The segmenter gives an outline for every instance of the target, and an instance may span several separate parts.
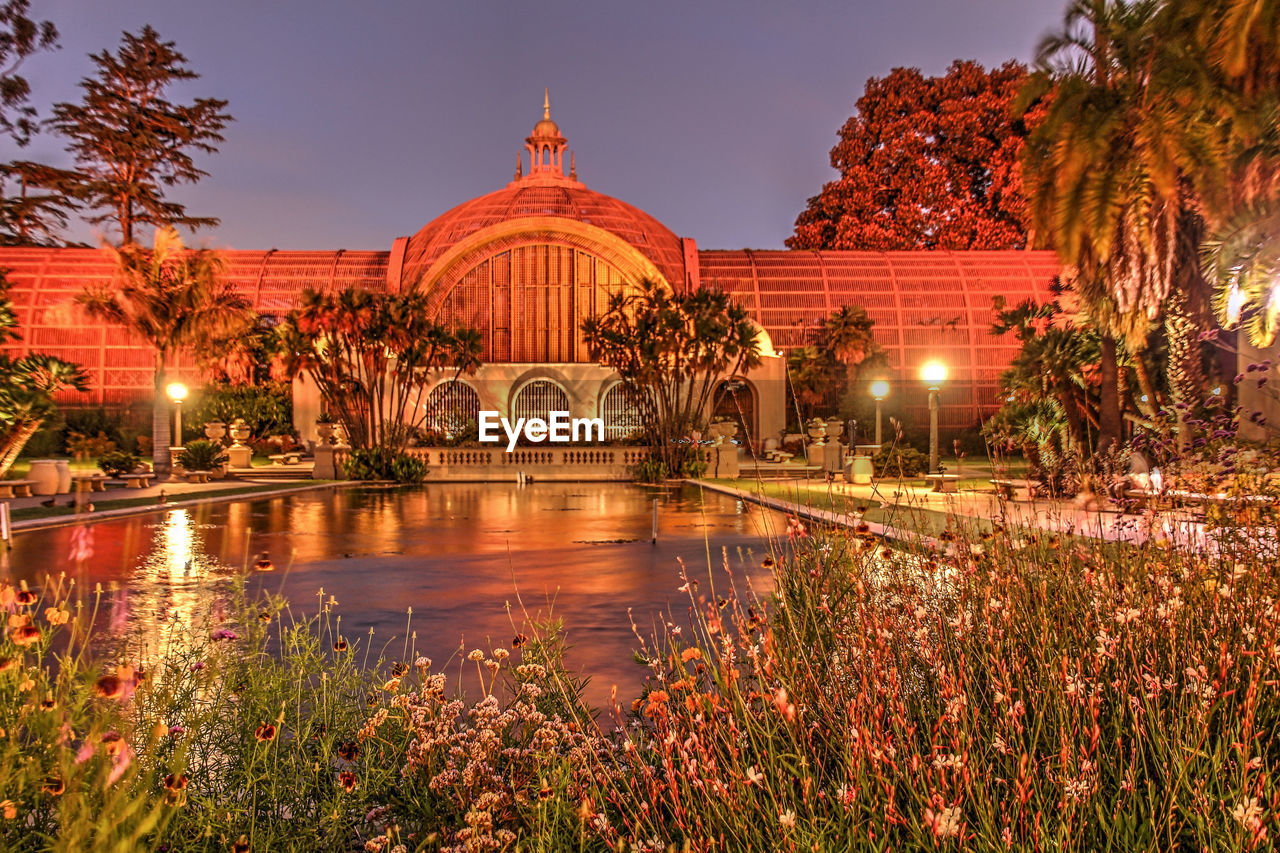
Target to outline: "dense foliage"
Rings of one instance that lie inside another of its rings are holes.
[[[46,354],[34,352],[14,358],[10,353],[0,353],[0,478],[8,471],[27,442],[55,411],[54,396],[57,392],[71,389],[83,391],[87,389],[87,377],[81,367]],[[18,340],[17,318],[5,293],[8,285],[0,271],[0,344]]]
[[[349,480],[392,480],[399,483],[410,484],[420,483],[426,478],[427,467],[424,461],[407,453],[390,451],[382,447],[376,446],[368,448],[357,448],[352,450],[345,462],[344,473]]]
[[[858,306],[843,306],[824,318],[821,323],[811,330],[805,345],[788,350],[786,355],[789,374],[789,390],[803,419],[849,411],[852,407],[846,397],[852,393],[865,394],[858,381],[870,372],[885,368],[887,363],[883,351],[872,335],[873,322],[864,309]]]
[[[0,131],[14,139],[20,145],[25,145],[38,126],[36,112],[28,103],[31,89],[30,84],[20,71],[25,60],[38,52],[56,49],[59,33],[54,23],[32,19],[29,15],[30,0],[6,0],[0,6]]]
[[[154,355],[153,442],[153,466],[157,472],[168,471],[170,443],[169,405],[165,393],[167,370],[173,356],[195,350],[217,349],[220,341],[233,337],[252,322],[249,304],[222,275],[222,258],[210,249],[186,250],[174,229],[157,229],[152,250],[133,243],[119,248],[105,247],[116,267],[113,281],[85,290],[77,299],[91,316],[127,329],[151,347]]]
[[[426,296],[420,293],[386,294],[351,288],[332,294],[303,290],[299,306],[278,326],[279,356],[283,370],[291,376],[304,373],[318,386],[325,411],[342,424],[353,447],[368,449],[379,448],[395,457],[422,428],[428,413],[423,405],[426,389],[443,373],[454,377],[479,368],[480,336],[474,330],[449,327],[434,320]]]
[[[723,292],[704,287],[675,294],[659,283],[646,280],[638,290],[613,294],[604,313],[584,321],[582,327],[592,358],[617,371],[640,411],[640,418],[659,462],[670,475],[679,475],[697,460],[691,433],[704,429],[715,409],[717,384],[722,377],[740,376],[759,364],[758,330],[746,310]]]
[[[1023,141],[1037,117],[1033,112],[1015,119],[1009,109],[1027,78],[1026,68],[1013,61],[989,72],[976,62],[956,61],[942,77],[924,77],[917,68],[896,68],[885,78],[871,78],[856,105],[856,112],[839,131],[840,141],[831,151],[831,164],[841,175],[809,200],[786,244],[792,249],[1021,249],[1027,241],[1027,222],[1018,166]]]
[[[203,433],[203,424],[214,420],[229,424],[237,418],[243,419],[249,427],[251,436],[260,437],[292,433],[292,388],[286,383],[269,382],[262,385],[211,384],[202,389],[196,402],[191,406],[189,415],[183,413],[193,433]]]
[[[205,439],[200,439],[195,441],[185,442],[179,460],[184,468],[191,471],[211,471],[228,462],[228,456],[221,445]]]

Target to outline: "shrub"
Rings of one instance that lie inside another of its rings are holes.
[[[666,465],[660,458],[653,456],[647,456],[631,467],[631,473],[636,482],[647,483],[660,483],[666,480],[668,476],[668,471]]]
[[[394,480],[401,483],[418,483],[425,479],[427,467],[423,461],[411,455],[404,453],[396,454],[379,447],[353,450],[345,463],[345,473],[348,478],[356,480]]]
[[[903,478],[914,477],[924,473],[928,465],[928,456],[908,444],[900,444],[884,446],[872,459],[876,477]]]
[[[292,415],[292,395],[289,386],[283,383],[269,383],[263,386],[239,385],[210,385],[204,389],[200,398],[192,408],[190,416],[184,418],[185,433],[197,438],[203,435],[203,424],[210,421],[220,421],[229,424],[239,416],[249,425],[252,436],[262,436],[293,432]]]
[[[124,445],[122,433],[125,417],[124,413],[117,411],[110,411],[100,407],[92,408],[69,408],[64,411],[62,418],[63,422],[59,430],[59,436],[68,453],[74,454],[71,444],[77,436],[104,436],[119,447]]]
[[[97,435],[92,437],[76,432],[69,433],[66,443],[68,452],[77,460],[81,460],[93,457],[98,457],[117,449],[117,443],[109,438],[106,433],[100,431]]]
[[[202,439],[188,442],[184,447],[179,460],[185,469],[196,471],[211,471],[228,462],[228,457],[221,445]]]
[[[140,457],[131,453],[117,450],[102,455],[98,461],[99,468],[109,476],[115,477],[134,472],[140,461]]]

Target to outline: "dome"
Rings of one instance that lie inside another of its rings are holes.
[[[430,222],[408,240],[405,251],[401,279],[404,289],[415,287],[442,256],[479,231],[510,220],[535,217],[543,220],[539,230],[554,230],[554,223],[546,223],[545,218],[550,217],[593,226],[615,235],[650,261],[672,286],[680,286],[684,280],[683,247],[680,238],[649,214],[616,198],[588,189],[579,182],[566,180],[547,181],[526,179],[514,182],[503,189],[463,203]]]
[[[561,138],[560,130],[557,124],[549,118],[545,118],[538,121],[530,136],[534,138],[540,138],[545,137],[554,139]]]

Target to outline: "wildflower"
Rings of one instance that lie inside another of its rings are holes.
[[[467,656],[469,661],[478,662],[484,660],[485,656],[484,652],[478,649],[474,649]]]
[[[701,659],[702,655],[701,650],[697,648],[691,647],[683,650],[681,656],[682,661],[687,663],[691,660]]]
[[[94,689],[95,695],[101,698],[112,699],[117,699],[123,692],[124,686],[118,677],[113,674],[108,674],[99,678],[95,684]]]
[[[1141,614],[1140,609],[1131,608],[1126,609],[1120,609],[1115,612],[1115,620],[1118,624],[1125,625],[1135,621]]]
[[[37,597],[35,593],[25,588],[16,592],[14,598],[16,604],[20,606],[28,606],[37,602]]]
[[[746,778],[747,783],[753,785],[762,786],[765,776],[753,765],[747,769]]]
[[[19,661],[17,658],[9,657],[0,657],[0,674],[19,667]]]
[[[513,649],[517,649],[526,644],[529,638],[522,633],[518,633],[511,641],[511,646]]]
[[[348,643],[344,638],[340,637],[334,642],[333,647],[334,651],[341,652],[348,649]]]
[[[796,823],[796,813],[792,810],[788,810],[779,814],[779,821],[780,825],[786,828],[793,828]]]
[[[774,560],[770,557],[765,557],[762,562],[762,567],[766,568],[770,568],[774,566]]]
[[[238,634],[231,630],[227,629],[220,629],[211,633],[211,638],[216,641],[231,641],[239,639]]]
[[[232,844],[230,849],[231,853],[250,853],[251,845],[246,835],[242,834],[237,841]]]
[[[166,790],[173,791],[181,791],[185,789],[189,782],[188,777],[184,774],[181,775],[167,774],[163,781],[163,786]]]
[[[54,796],[58,796],[65,792],[65,782],[58,776],[51,775],[45,777],[40,787],[41,792]]]
[[[341,787],[348,793],[354,792],[357,786],[357,779],[354,773],[347,771],[343,771],[338,774],[338,780]]]
[[[45,612],[45,619],[50,625],[55,626],[65,624],[69,619],[70,613],[66,610],[59,607],[55,608],[48,608]]]
[[[398,679],[407,674],[409,668],[407,663],[400,662],[396,662],[392,667],[391,673],[393,677]]]
[[[29,646],[39,641],[41,637],[41,632],[36,626],[27,624],[16,627],[11,631],[11,640],[17,646],[24,647]]]
[[[354,742],[345,742],[338,746],[337,752],[338,756],[345,761],[352,762],[356,760],[360,753],[359,746]]]
[[[1240,801],[1231,812],[1232,817],[1244,828],[1254,833],[1262,824],[1262,818],[1264,811],[1259,805],[1257,797],[1250,797],[1245,800]]]
[[[264,722],[259,725],[255,731],[255,736],[258,741],[263,742],[268,742],[274,740],[277,733],[276,726]]]
[[[506,649],[498,648],[493,651],[493,657],[500,663],[505,662],[510,657],[510,653]]]
[[[6,821],[16,819],[17,813],[16,803],[8,799],[0,801],[0,813]]]
[[[924,811],[924,822],[929,826],[935,837],[953,837],[959,834],[961,825],[961,809],[957,806],[943,808],[940,812],[934,813],[931,808]]]

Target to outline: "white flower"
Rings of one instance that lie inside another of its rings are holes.
[[[792,810],[788,810],[779,814],[779,821],[781,826],[789,828],[794,828],[796,821],[796,813]]]
[[[762,785],[764,779],[764,775],[758,771],[754,765],[749,767],[746,774],[746,780],[749,784]]]

